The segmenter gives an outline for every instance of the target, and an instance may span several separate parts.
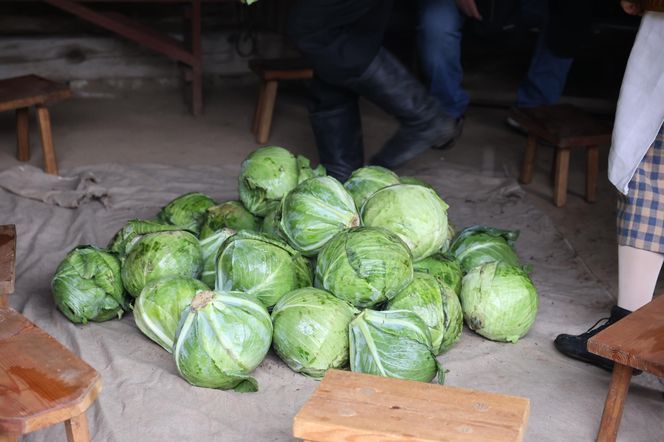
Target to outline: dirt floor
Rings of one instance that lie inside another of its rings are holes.
[[[75,167],[113,163],[123,164],[154,163],[181,166],[222,166],[239,163],[251,151],[257,147],[250,130],[257,87],[253,78],[228,79],[226,85],[209,88],[206,94],[206,108],[203,117],[195,118],[188,114],[179,91],[169,90],[101,98],[78,98],[52,106],[54,136],[59,164],[62,172]],[[585,158],[582,152],[572,154],[569,193],[566,208],[554,208],[551,198],[552,190],[549,175],[552,157],[551,147],[541,146],[533,183],[524,187],[528,201],[548,215],[583,271],[587,271],[605,291],[607,312],[617,294],[617,271],[614,217],[616,194],[606,179],[606,161],[608,146],[602,148],[599,184],[599,202],[588,205],[583,199],[585,176]],[[463,136],[452,150],[427,152],[407,166],[405,170],[436,166],[443,175],[448,164],[461,165],[485,174],[517,177],[526,138],[505,126],[506,109],[496,108],[470,107]],[[286,89],[278,98],[270,143],[316,158],[315,147],[302,95],[295,89]],[[377,150],[396,126],[390,118],[369,104],[364,103],[364,128],[367,157]],[[14,157],[15,148],[14,119],[12,113],[1,113],[0,118],[0,171],[21,164]],[[31,134],[33,156],[29,163],[41,167],[42,163],[37,129],[33,126]],[[570,321],[569,327],[559,332],[581,332],[593,324]],[[11,214],[2,214],[0,221],[11,220]],[[664,384],[659,384],[659,396],[664,388]]]

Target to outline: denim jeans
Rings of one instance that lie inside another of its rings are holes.
[[[461,45],[462,31],[466,17],[458,8],[454,0],[420,0],[420,18],[418,32],[418,41],[424,70],[430,80],[430,91],[440,102],[444,110],[453,117],[458,118],[464,114],[469,102],[469,95],[461,86],[463,71],[461,64]],[[516,106],[525,107],[554,104],[561,98],[567,76],[573,60],[569,58],[561,58],[554,55],[546,46],[545,31],[540,34],[528,71],[517,92]]]

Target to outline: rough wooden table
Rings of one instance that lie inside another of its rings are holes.
[[[519,441],[523,439],[529,414],[529,400],[525,398],[411,381],[407,381],[336,370],[328,370],[320,386],[295,417],[293,427],[294,436],[311,442],[326,442],[361,441],[365,442],[404,441],[474,441],[478,442]]]
[[[600,332],[588,341],[588,351],[614,361],[615,363],[598,433],[597,440],[603,442],[616,440],[633,369],[638,369],[664,378],[664,296],[660,295],[648,304]]]

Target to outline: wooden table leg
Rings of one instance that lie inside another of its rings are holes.
[[[263,104],[265,93],[265,81],[261,80],[259,88],[259,92],[256,104],[256,106],[252,123],[252,133],[256,136],[258,136],[259,126],[260,117],[262,112]]]
[[[68,442],[89,442],[89,433],[87,421],[86,417],[85,412],[77,416],[73,417],[65,422],[66,433]]]
[[[587,146],[586,151],[586,191],[585,198],[587,202],[597,202],[597,184],[599,165],[599,146]]]
[[[20,161],[29,161],[30,157],[29,132],[29,108],[20,108],[16,109],[17,141],[17,159]]]
[[[37,118],[39,126],[43,152],[45,168],[46,173],[58,175],[58,170],[52,136],[50,117],[48,109],[42,105],[36,105],[37,114]]]
[[[624,403],[628,390],[633,370],[631,367],[615,363],[604,408],[597,438],[597,442],[611,442],[616,440],[623,411]]]
[[[565,205],[566,201],[568,182],[570,152],[570,148],[560,148],[556,147],[558,150],[556,157],[556,169],[554,183],[554,187],[553,202],[556,207],[561,207]]]
[[[524,153],[523,161],[520,174],[519,181],[523,184],[529,184],[533,178],[535,162],[536,158],[537,146],[537,138],[533,135],[529,135],[528,137],[526,149]]]
[[[268,142],[271,126],[279,82],[275,80],[270,80],[266,82],[264,92],[264,98],[262,99],[261,110],[259,117],[257,140],[258,144],[264,144]]]

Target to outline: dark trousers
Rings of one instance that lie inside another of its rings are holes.
[[[289,33],[298,47],[313,65],[315,74],[311,86],[312,101],[309,112],[315,112],[328,110],[357,101],[358,97],[356,93],[346,87],[349,81],[360,76],[367,68],[381,47],[393,0],[299,0],[292,8],[289,19]]]

